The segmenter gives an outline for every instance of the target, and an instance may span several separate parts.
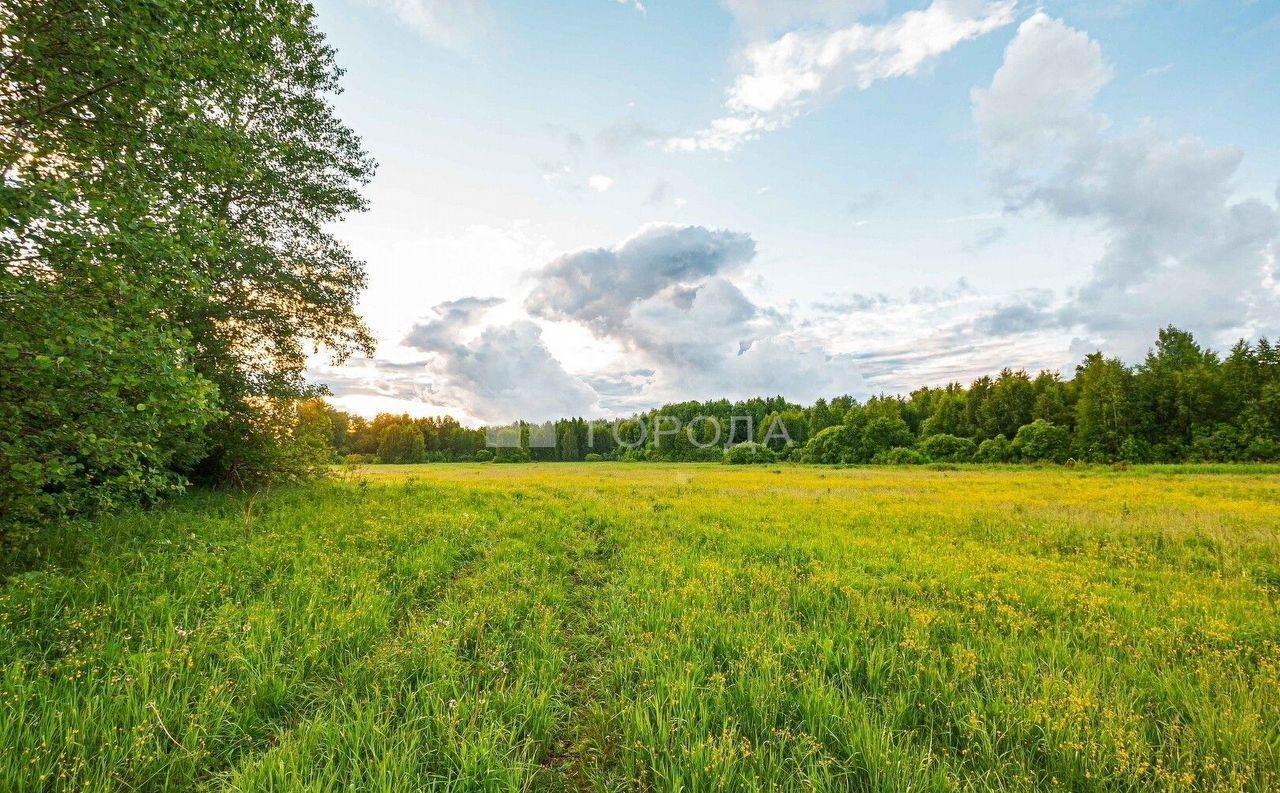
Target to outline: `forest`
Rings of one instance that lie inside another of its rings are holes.
[[[804,407],[781,396],[671,404],[615,422],[569,418],[554,422],[554,446],[530,444],[530,425],[524,424],[519,446],[486,449],[486,429],[467,429],[450,417],[417,419],[385,413],[369,421],[322,404],[312,408],[328,417],[335,454],[352,462],[412,463],[495,459],[506,462],[620,460],[760,462],[783,460],[816,464],[1011,463],[1122,462],[1135,463],[1214,462],[1268,462],[1280,459],[1280,349],[1264,338],[1253,344],[1240,340],[1225,357],[1203,347],[1187,332],[1171,326],[1161,330],[1147,357],[1135,367],[1100,352],[1087,356],[1068,380],[1052,370],[1032,375],[1010,369],[963,384],[921,388],[906,395],[880,395],[862,402],[846,394]]]

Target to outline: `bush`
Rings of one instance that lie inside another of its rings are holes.
[[[488,449],[480,449],[474,453],[473,458],[475,462],[484,463],[494,460],[494,455],[492,451]]]
[[[876,454],[872,460],[873,464],[888,465],[919,465],[927,462],[925,456],[917,450],[909,447],[896,447]]]
[[[603,458],[601,454],[592,452],[585,455],[584,460],[586,462],[601,462]]]
[[[1149,463],[1154,461],[1155,453],[1150,444],[1145,441],[1129,435],[1120,445],[1119,452],[1120,459],[1133,463]]]
[[[1280,443],[1266,438],[1257,438],[1252,441],[1244,453],[1246,461],[1263,462],[1280,461]]]
[[[374,455],[352,453],[344,456],[342,462],[349,465],[359,465],[372,463],[376,459]]]
[[[970,439],[947,434],[939,434],[928,437],[921,442],[920,449],[930,460],[938,462],[971,462],[978,453],[978,445]]]
[[[321,476],[332,461],[332,423],[327,415],[315,409],[311,400],[282,399],[255,399],[251,409],[238,409],[227,414],[212,435],[216,436],[214,453],[200,463],[193,478],[200,481],[226,483],[241,488],[255,488],[266,484],[303,482]],[[228,438],[238,439],[233,450],[221,444]]]
[[[1071,440],[1069,430],[1065,427],[1053,424],[1043,419],[1038,419],[1030,424],[1024,425],[1018,430],[1012,445],[1013,453],[1028,461],[1036,462],[1047,461],[1061,464],[1065,462],[1069,454]]]
[[[1006,463],[1012,461],[1014,454],[1012,447],[1006,436],[999,434],[994,438],[985,440],[979,445],[975,459],[980,462],[987,463]]]
[[[494,463],[526,463],[532,461],[528,450],[521,447],[499,447],[494,458]]]
[[[1248,441],[1239,430],[1229,425],[1219,424],[1210,432],[1198,433],[1192,442],[1190,457],[1196,461],[1211,462],[1234,462],[1244,460]]]
[[[186,480],[178,473],[199,460],[204,451],[202,432],[218,415],[216,389],[186,361],[181,336],[148,326],[148,319],[107,303],[80,305],[57,285],[36,284],[30,295],[17,288],[0,299],[0,459],[0,560],[23,553],[36,526],[157,499],[181,490]]]
[[[722,461],[727,464],[737,465],[742,464],[764,464],[778,462],[777,454],[766,446],[753,442],[748,441],[732,446],[724,451]]]

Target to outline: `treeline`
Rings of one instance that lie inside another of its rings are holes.
[[[0,5],[0,383],[0,562],[24,545],[36,526],[108,508],[154,500],[191,481],[250,483],[308,475],[330,459],[323,423],[309,422],[299,407],[317,394],[301,377],[309,352],[322,347],[341,357],[372,345],[354,304],[365,283],[364,265],[325,229],[364,204],[358,190],[374,171],[358,137],[335,116],[329,101],[341,73],[314,23],[311,3],[295,0],[229,3],[212,0],[8,0]]]
[[[551,429],[522,423],[517,444],[485,450],[485,431],[462,428],[450,419],[414,419],[385,415],[368,424],[343,414],[349,430],[334,447],[385,461],[465,460],[546,461],[620,460],[762,462],[778,460],[830,464],[957,462],[1253,462],[1280,461],[1280,348],[1263,339],[1255,344],[1239,341],[1225,357],[1200,346],[1191,334],[1171,326],[1161,331],[1145,360],[1135,367],[1097,352],[1086,357],[1069,380],[1050,370],[1035,375],[1008,369],[969,383],[919,389],[904,396],[877,396],[863,403],[848,395],[819,400],[806,408],[779,397],[670,404],[620,422],[561,419]],[[540,434],[555,443],[541,447],[532,441]]]

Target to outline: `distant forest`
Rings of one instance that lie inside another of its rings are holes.
[[[844,394],[803,407],[782,397],[673,403],[619,422],[566,418],[555,422],[555,446],[530,445],[531,425],[524,425],[519,447],[486,448],[486,430],[466,428],[450,417],[413,419],[406,415],[382,414],[371,421],[318,404],[315,409],[327,415],[336,455],[351,461],[400,463],[490,460],[513,462],[607,460],[765,462],[778,460],[830,464],[957,462],[1263,462],[1280,460],[1280,348],[1263,338],[1254,345],[1240,340],[1225,357],[1198,344],[1190,333],[1171,326],[1161,331],[1144,361],[1134,367],[1098,352],[1085,357],[1070,380],[1051,370],[1034,375],[1011,369],[964,384],[918,389],[907,395],[880,395],[863,402]],[[715,417],[722,432],[717,440],[715,422],[698,417]]]

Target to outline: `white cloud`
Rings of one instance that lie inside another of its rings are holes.
[[[606,192],[614,186],[615,182],[611,177],[601,174],[594,174],[588,178],[587,183],[590,188],[597,192]]]
[[[492,24],[493,18],[487,0],[366,0],[369,2],[392,12],[408,27],[429,40],[442,46],[457,49],[465,47]]]
[[[1025,21],[1007,48],[1002,66],[997,70],[989,88],[975,88],[971,93],[974,119],[985,150],[1003,164],[1014,163],[1024,166],[1096,135],[1107,125],[1106,117],[1092,110],[1092,102],[1099,89],[1112,79],[1112,71],[1103,59],[1101,48],[1084,33],[1072,29],[1040,12]]]
[[[668,289],[697,282],[717,273],[743,265],[754,255],[755,245],[748,235],[722,230],[710,230],[702,227],[652,224],[613,247],[578,250],[558,257],[536,274],[536,285],[524,304],[531,314],[549,319],[577,321],[599,332],[615,332],[628,317],[634,304]]]
[[[1132,358],[1140,356],[1158,328],[1171,322],[1197,333],[1213,344],[1280,330],[1280,300],[1267,286],[1280,244],[1280,212],[1266,200],[1236,197],[1234,183],[1244,153],[1234,147],[1212,147],[1193,137],[1169,138],[1148,121],[1127,135],[1110,131],[1108,119],[1093,108],[1093,98],[1112,75],[1097,44],[1084,34],[1040,12],[1022,24],[989,88],[973,91],[973,112],[979,135],[996,168],[996,188],[1011,208],[1039,208],[1062,220],[1089,222],[1106,234],[1105,250],[1087,279],[1059,305],[1005,305],[992,317],[1020,330],[1051,325],[1075,329],[1093,342]]]
[[[712,121],[708,127],[690,136],[670,138],[666,145],[669,150],[699,150],[730,151],[760,135],[786,126],[812,105],[849,87],[863,91],[877,81],[914,74],[960,43],[1012,23],[1017,0],[935,0],[926,9],[909,11],[877,26],[857,23],[834,30],[794,30],[772,41],[750,44],[743,54],[748,68],[729,89],[726,107],[730,114]]]
[[[624,402],[609,400],[612,405],[640,406],[676,399],[725,397],[738,398],[767,393],[784,393],[793,399],[810,400],[820,395],[861,389],[857,363],[850,354],[831,354],[801,332],[778,310],[755,303],[730,276],[740,273],[755,255],[755,242],[746,234],[694,226],[650,225],[615,246],[577,251],[558,258],[534,275],[535,285],[524,305],[533,317],[577,323],[624,346],[624,368],[650,372]]]
[[[403,344],[432,356],[425,368],[434,377],[420,390],[419,397],[427,401],[466,407],[467,413],[484,422],[504,422],[519,418],[542,420],[594,412],[596,393],[580,379],[568,373],[545,345],[540,327],[527,319],[484,328],[468,340],[463,336],[485,310],[500,302],[492,299],[468,298],[435,306],[438,318],[414,325]]]

